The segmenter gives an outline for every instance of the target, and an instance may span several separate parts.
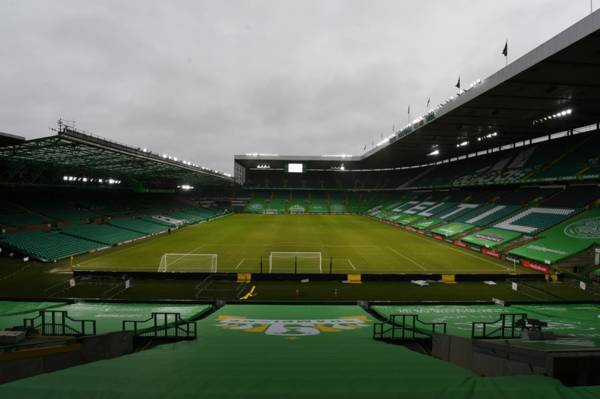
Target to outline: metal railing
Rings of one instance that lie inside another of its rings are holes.
[[[96,335],[96,320],[79,320],[69,317],[67,311],[47,310],[41,310],[36,317],[24,319],[23,324],[25,328],[32,328],[38,331],[43,335],[48,336],[77,336]]]
[[[144,320],[124,320],[122,323],[122,331],[131,332],[135,336],[168,339],[180,338],[183,339],[195,339],[197,335],[196,330],[196,323],[182,319],[180,313],[168,312],[153,312],[149,318]]]
[[[377,340],[389,340],[406,341],[424,338],[429,338],[435,333],[446,334],[447,323],[439,322],[425,322],[420,320],[418,315],[412,314],[396,314],[389,317],[388,321],[373,324],[373,338]]]
[[[522,326],[526,324],[527,318],[527,314],[523,313],[502,313],[499,319],[489,322],[472,322],[472,338],[481,339],[501,338],[504,339],[521,338]]]

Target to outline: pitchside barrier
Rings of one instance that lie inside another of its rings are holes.
[[[373,272],[369,273],[357,273],[346,270],[342,272],[336,271],[335,267],[323,266],[323,272],[307,270],[302,267],[295,267],[291,260],[285,271],[275,266],[269,274],[268,262],[256,266],[254,271],[245,270],[241,273],[235,270],[214,272],[200,271],[183,271],[155,272],[122,270],[108,271],[73,270],[73,275],[75,279],[108,277],[113,278],[122,278],[126,276],[133,279],[182,280],[188,280],[192,279],[201,280],[212,275],[213,280],[237,281],[246,283],[250,281],[298,281],[302,280],[319,281],[363,282],[389,281],[406,281],[421,280],[447,283],[452,283],[448,276],[440,273],[424,274],[380,273]],[[454,274],[454,283],[471,281],[472,282],[494,281],[498,282],[510,280],[519,281],[544,281],[545,274],[524,274],[520,275],[508,274]]]

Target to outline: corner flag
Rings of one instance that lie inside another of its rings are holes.
[[[502,53],[506,58],[508,54],[508,42],[506,41],[505,45],[502,51]]]
[[[460,90],[461,86],[461,80],[459,75],[457,83],[457,84],[454,86]]]

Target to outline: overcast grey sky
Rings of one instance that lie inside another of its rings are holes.
[[[360,154],[364,146],[406,123],[409,103],[414,117],[425,110],[428,96],[434,106],[452,94],[459,73],[464,84],[488,76],[504,65],[501,49],[508,38],[510,59],[516,59],[590,13],[590,0],[425,0],[265,1],[166,1],[0,0],[0,131],[32,138],[48,135],[59,117],[76,121],[78,128],[124,143],[164,153],[231,173],[234,153],[257,152],[283,154]]]

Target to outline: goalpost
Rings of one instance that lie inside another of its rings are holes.
[[[216,273],[218,269],[217,264],[218,258],[217,254],[206,254],[184,253],[164,253],[161,258],[158,270],[160,272],[195,272]]]
[[[302,273],[323,273],[322,264],[322,256],[321,252],[271,252],[269,256],[269,273],[293,273],[297,272]]]

